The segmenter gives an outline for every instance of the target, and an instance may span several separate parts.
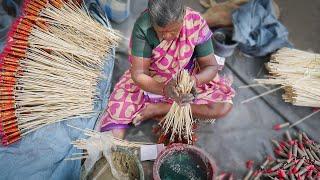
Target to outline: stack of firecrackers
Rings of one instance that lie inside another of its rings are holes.
[[[48,4],[46,0],[31,0],[24,3],[23,9],[22,16],[15,21],[12,26],[8,35],[7,41],[3,51],[0,55],[0,73],[1,71],[0,81],[0,134],[2,137],[2,144],[7,145],[12,143],[20,139],[21,137],[15,112],[15,100],[14,95],[16,80],[15,75],[22,73],[19,69],[19,60],[26,57],[26,53],[28,46],[28,38],[34,25],[46,29],[45,23],[41,21],[35,21],[33,17],[37,17],[42,9]]]
[[[270,156],[266,158],[265,162],[261,165],[259,169],[255,170],[250,165],[248,168],[249,170],[247,174],[244,179],[246,180],[251,179],[269,178],[272,179],[293,179],[291,180],[300,179],[320,179],[320,144],[314,141],[308,137],[306,133],[302,132],[298,133],[297,137],[293,138],[287,130],[285,134],[285,139],[280,141],[272,140],[272,142],[274,145],[274,151],[276,155],[277,159],[274,159]]]
[[[25,0],[22,9],[21,16],[13,23],[9,32],[4,50],[0,55],[0,135],[3,145],[8,145],[17,141],[27,134],[46,125],[71,117],[88,115],[93,112],[94,103],[96,95],[96,84],[101,78],[101,72],[104,62],[104,58],[109,53],[111,48],[116,46],[116,42],[121,38],[110,29],[104,27],[95,21],[74,2],[65,0]],[[63,23],[53,17],[62,15],[57,13],[60,9],[64,9],[63,13],[68,12],[74,19],[65,19],[69,17],[64,16]],[[55,36],[51,29],[59,30],[60,37]],[[39,35],[44,34],[40,38],[42,42],[33,36],[36,31]],[[39,75],[43,78],[41,82],[48,83],[45,85],[39,84]],[[28,88],[28,95],[29,99],[22,93]],[[43,99],[48,94],[55,97]],[[27,77],[27,81],[21,82],[22,77]],[[73,108],[65,110],[62,106]],[[59,84],[57,83],[57,75],[60,79]],[[21,84],[26,85],[27,88],[20,86]],[[34,65],[30,69],[29,63]],[[41,111],[47,109],[49,113]],[[35,112],[32,118],[28,117]],[[45,80],[50,75],[51,79]],[[67,38],[63,39],[64,33]],[[66,90],[69,86],[72,89]],[[51,103],[46,103],[49,99]],[[43,13],[46,9],[47,14]],[[101,46],[97,47],[98,42]],[[20,94],[19,98],[16,93]],[[70,104],[65,103],[67,100]],[[51,13],[52,17],[47,13]],[[20,107],[24,107],[23,111]],[[69,3],[67,8],[66,3]]]

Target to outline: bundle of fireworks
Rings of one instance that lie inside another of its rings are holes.
[[[194,132],[193,132],[195,124],[193,123],[195,122],[193,118],[190,103],[183,106],[179,105],[177,102],[173,102],[173,103],[169,111],[162,121],[158,125],[162,128],[156,131],[160,131],[160,135],[158,143],[170,144],[168,143],[179,143],[177,142],[191,144],[194,140]],[[189,74],[188,71],[184,70],[178,73],[175,78],[177,83],[176,88],[179,94],[183,94],[190,93],[194,84],[194,83]]]
[[[312,140],[304,133],[299,133],[296,138],[292,138],[288,130],[285,135],[287,139],[280,141],[272,140],[275,147],[274,151],[276,155],[276,160],[269,156],[265,161],[257,170],[254,170],[253,162],[249,163],[248,164],[251,164],[247,166],[249,170],[247,174],[244,179],[246,180],[251,179],[293,179],[291,180],[300,179],[320,179],[320,144]]]
[[[268,70],[271,75],[269,79],[257,79],[257,82],[262,84],[277,85],[281,85],[285,92],[282,97],[285,101],[293,104],[299,106],[320,107],[320,54],[317,54],[299,50],[286,48],[283,48],[271,56],[271,60],[266,66]]]
[[[97,100],[98,92],[97,85],[99,81],[105,78],[102,73],[106,57],[110,55],[111,49],[115,47],[120,39],[120,35],[116,32],[103,26],[91,18],[84,7],[71,1],[51,0],[25,0],[23,6],[21,15],[12,26],[8,35],[6,45],[0,57],[0,134],[2,137],[2,144],[7,145],[17,141],[29,133],[46,125],[75,117],[86,117],[93,114],[94,105]]]

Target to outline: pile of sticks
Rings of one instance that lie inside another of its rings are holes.
[[[276,159],[270,158],[272,157],[267,157],[264,163],[258,169],[254,171],[252,166],[250,167],[248,172],[244,179],[246,180],[251,179],[257,180],[266,178],[275,179],[293,179],[291,180],[300,179],[320,179],[320,144],[315,142],[306,135],[306,133],[300,132],[295,139],[291,135],[287,130],[285,134],[286,139],[279,142],[273,139],[272,142],[275,147],[274,151],[277,157]]]
[[[17,141],[29,133],[49,124],[75,117],[86,117],[98,112],[93,111],[95,102],[98,100],[98,92],[97,85],[99,81],[105,78],[102,73],[106,57],[110,56],[112,48],[116,47],[121,36],[113,30],[105,27],[93,20],[85,8],[79,4],[66,0],[25,0],[23,6],[21,15],[12,26],[7,39],[6,45],[0,57],[0,134],[2,137],[2,144],[8,145]]]
[[[183,106],[179,105],[177,102],[173,102],[173,103],[169,111],[162,121],[159,123],[162,128],[162,135],[160,135],[160,140],[162,136],[163,137],[170,137],[170,142],[185,142],[185,140],[187,144],[192,144],[193,138],[193,126],[195,122],[193,118],[190,103]],[[191,92],[194,83],[187,70],[183,70],[178,73],[175,78],[177,83],[176,88],[179,94],[186,94]]]
[[[320,54],[311,53],[295,49],[283,48],[271,56],[271,61],[265,65],[271,75],[269,79],[255,79],[260,84],[281,85],[285,92],[282,97],[285,101],[293,104],[299,106],[320,107]]]

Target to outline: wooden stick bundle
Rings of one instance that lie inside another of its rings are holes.
[[[194,119],[193,118],[190,104],[184,105],[186,106],[180,106],[178,103],[174,102],[173,103],[169,111],[162,122],[161,121],[160,126],[162,126],[162,128],[164,135],[171,134],[170,137],[170,141],[173,142],[177,140],[181,142],[184,140],[186,140],[188,144],[192,144],[192,139]],[[178,73],[176,77],[177,81],[177,85],[176,87],[178,91],[179,94],[183,94],[190,93],[194,83],[189,74],[188,71],[184,70]]]
[[[120,35],[111,29],[103,27],[102,25],[92,19],[84,7],[75,4],[71,1],[51,0],[26,0],[23,5],[22,16],[12,25],[4,51],[0,55],[0,134],[2,137],[2,144],[7,145],[13,143],[29,133],[49,124],[76,117],[88,117],[97,112],[93,111],[95,102],[97,101],[98,93],[97,85],[100,80],[103,79],[102,72],[106,57],[110,55],[111,48],[116,47],[117,43],[120,39]]]
[[[320,54],[311,53],[295,49],[283,48],[276,53],[271,56],[271,61],[265,65],[272,76],[268,79],[256,79],[257,82],[261,84],[278,85],[282,85],[285,92],[282,97],[285,101],[293,104],[299,106],[320,107]]]

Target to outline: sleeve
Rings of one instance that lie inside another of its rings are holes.
[[[211,38],[209,38],[209,39],[201,44],[197,45],[195,48],[195,56],[198,57],[204,57],[209,55],[214,52],[213,46]]]
[[[132,45],[131,50],[131,54],[134,56],[148,58],[150,58],[152,54],[152,49],[150,45],[147,41],[145,34],[142,29],[138,24],[135,24],[132,33],[131,41]]]

